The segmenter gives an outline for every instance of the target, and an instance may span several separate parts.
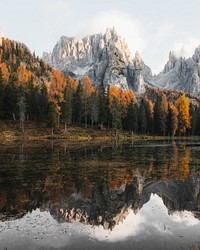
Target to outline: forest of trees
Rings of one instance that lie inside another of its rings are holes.
[[[81,80],[76,80],[69,76],[67,78],[59,71],[52,68],[29,51],[25,45],[4,38],[0,47],[0,120],[20,120],[20,129],[24,132],[24,120],[30,120],[40,122],[45,122],[48,126],[52,128],[52,133],[63,124],[66,132],[69,125],[74,125],[99,129],[112,128],[117,130],[122,129],[135,133],[157,135],[200,135],[200,110],[198,97],[195,101],[189,98],[183,93],[169,91],[169,92],[151,88],[144,94],[136,96],[132,90],[125,91],[121,88],[116,87],[114,84],[107,88],[102,84],[95,88],[88,76],[84,76]]]

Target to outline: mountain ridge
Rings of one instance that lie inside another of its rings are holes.
[[[110,85],[114,84],[125,89],[131,88],[138,92],[144,92],[144,84],[145,80],[143,76],[148,77],[152,75],[150,68],[145,65],[138,52],[136,52],[135,56],[132,60],[128,46],[125,41],[118,34],[114,27],[106,30],[105,34],[88,35],[82,39],[79,39],[62,36],[53,49],[52,53],[43,53],[43,58],[47,63],[64,72],[66,76],[71,75],[80,79],[82,77],[86,74],[90,77],[94,85],[97,86],[103,82],[106,85]]]
[[[104,34],[87,35],[82,39],[71,37],[62,36],[53,49],[52,53],[43,53],[42,59],[52,66],[64,72],[66,76],[70,75],[79,79],[87,74],[91,79],[95,86],[98,86],[101,82],[108,86],[113,85],[113,84],[126,90],[130,88],[137,92],[141,93],[145,91],[145,85],[149,85],[155,87],[163,89],[167,88],[172,89],[182,90],[185,92],[197,95],[200,95],[200,48],[198,47],[190,58],[186,59],[182,57],[178,58],[173,51],[170,51],[169,58],[162,71],[157,75],[153,76],[150,68],[145,63],[138,52],[135,53],[135,57],[132,57],[127,44],[118,34],[115,28],[108,28]]]
[[[156,76],[153,76],[151,80],[150,79],[150,83],[157,87],[161,88],[165,88],[181,90],[185,92],[193,94],[200,95],[200,48],[198,48],[200,47],[196,48],[194,53],[192,57],[186,59],[181,57],[179,58],[176,57],[173,51],[170,51],[169,56],[168,62],[166,63],[162,72]]]

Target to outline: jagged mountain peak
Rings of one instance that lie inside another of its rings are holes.
[[[192,57],[193,60],[197,63],[199,63],[200,61],[200,45],[195,49],[194,54]]]
[[[169,61],[172,61],[177,60],[177,57],[174,51],[175,50],[170,50],[169,55]]]
[[[108,40],[112,40],[116,38],[120,38],[118,37],[122,38],[118,35],[118,33],[115,27],[111,27],[113,28],[107,28],[105,34],[106,39]]]
[[[141,56],[139,52],[140,51],[136,51],[135,56],[135,60],[141,62],[142,60]]]
[[[114,26],[113,28],[108,28],[104,34],[101,33],[87,36],[81,39],[73,38],[62,36],[53,49],[52,53],[44,53],[43,58],[46,62],[64,72],[66,76],[71,75],[77,78],[81,78],[87,74],[91,79],[96,87],[103,82],[106,86],[116,84],[114,85],[122,87],[126,90],[129,88],[139,91],[144,90],[144,82],[143,75],[147,76],[151,75],[151,71],[144,63],[137,51],[135,58],[132,58],[126,42],[118,34]]]
[[[144,62],[138,51],[137,50],[133,58],[124,39],[120,36],[114,27],[106,29],[104,34],[101,33],[92,35],[88,35],[81,39],[70,37],[62,36],[55,46],[52,52],[43,54],[43,59],[52,66],[64,72],[66,76],[70,75],[79,79],[86,75],[90,77],[94,85],[97,86],[102,83],[107,86],[115,84],[114,85],[122,87],[126,90],[131,88],[137,92],[144,92],[146,83],[159,88],[168,88],[181,90],[198,95],[200,94],[200,46],[196,48],[193,56],[185,60],[185,52],[184,47],[178,52],[170,50],[168,60],[162,71],[159,75],[152,76],[151,70]]]
[[[164,74],[169,72],[170,70],[174,68],[176,63],[178,59],[174,51],[172,49],[169,53],[169,56],[168,61],[164,67],[163,74],[164,72]]]
[[[157,87],[181,90],[185,92],[197,95],[200,95],[200,47],[198,46],[195,50],[193,56],[186,59],[184,57],[180,56],[181,54],[177,56],[177,54],[172,51],[170,51],[169,55],[169,59],[167,63],[164,67],[164,70],[158,75],[151,78],[150,81],[151,84]]]

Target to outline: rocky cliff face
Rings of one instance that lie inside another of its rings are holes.
[[[64,72],[66,76],[71,75],[77,78],[81,78],[87,74],[91,79],[95,86],[98,86],[101,82],[108,86],[113,84],[122,87],[126,90],[130,87],[137,92],[141,92],[145,91],[145,84],[149,84],[156,87],[182,90],[191,94],[200,95],[200,46],[196,49],[194,54],[190,59],[177,58],[172,50],[169,54],[169,59],[161,73],[155,76],[152,76],[150,68],[145,65],[138,52],[136,52],[135,57],[132,58],[127,45],[123,39],[119,36],[114,28],[112,29],[107,29],[106,33],[104,34],[89,35],[82,39],[71,38],[63,36],[58,42],[51,53],[43,53],[43,59],[52,66]]]
[[[58,42],[51,53],[43,53],[43,58],[47,63],[64,72],[66,76],[71,75],[77,78],[81,78],[87,74],[91,79],[95,86],[97,86],[102,83],[108,86],[114,84],[125,89],[131,88],[138,92],[144,91],[144,82],[151,77],[151,69],[145,65],[137,51],[134,59],[132,59],[126,43],[117,33],[115,29],[112,29],[107,29],[105,34],[99,34],[87,36],[82,39],[71,38],[63,36]]]
[[[151,78],[149,82],[150,83],[155,86],[163,88],[175,89],[182,90],[185,92],[197,95],[200,95],[200,47],[197,47],[194,54],[191,58],[186,59],[182,58],[178,59],[174,54],[173,52],[170,52],[169,57],[169,59],[162,72],[158,75]]]

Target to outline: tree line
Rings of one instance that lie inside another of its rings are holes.
[[[60,71],[53,69],[29,51],[26,46],[7,39],[3,39],[0,49],[0,120],[20,119],[20,128],[24,132],[24,120],[32,120],[38,122],[46,122],[52,129],[52,133],[63,124],[66,132],[69,125],[75,125],[99,129],[110,128],[117,130],[122,129],[136,133],[158,135],[200,135],[200,110],[198,101],[193,102],[184,94],[174,94],[173,98],[169,97],[164,91],[154,91],[154,96],[150,98],[149,91],[142,95],[137,95],[131,90],[126,91],[113,85],[105,87],[103,83],[95,88],[88,76],[84,76],[81,80],[76,80],[69,76],[66,78]]]

